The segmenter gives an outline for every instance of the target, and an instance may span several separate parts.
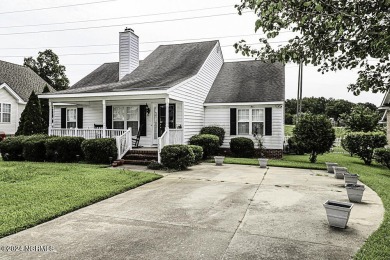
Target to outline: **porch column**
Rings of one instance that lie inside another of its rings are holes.
[[[168,144],[170,144],[169,135],[169,97],[168,95],[165,99],[166,109],[166,115],[165,130],[167,135],[166,139]]]
[[[102,100],[103,112],[103,119],[102,126],[103,124],[103,128],[102,132],[103,130],[102,137],[105,138],[106,136],[106,100],[104,99]]]
[[[49,114],[48,129],[48,133],[49,137],[51,134],[52,126],[53,110],[52,112],[53,106],[51,101],[49,101]]]

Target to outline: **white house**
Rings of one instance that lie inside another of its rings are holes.
[[[40,77],[33,71],[30,68],[0,60],[0,131],[4,132],[8,135],[13,135],[17,130],[21,114],[23,111],[31,93],[34,90],[37,94],[42,92],[47,84],[51,92],[55,90],[50,86]]]
[[[390,144],[390,91],[387,91],[382,102],[380,106],[380,109],[385,111],[381,121],[381,123],[386,123],[387,125],[387,138],[389,146]]]
[[[230,139],[237,136],[253,137],[252,133],[256,130],[264,135],[264,144],[274,156],[281,157],[284,137],[284,113],[285,81],[284,66],[279,63],[265,63],[258,61],[224,63],[219,41],[212,41],[166,45],[161,45],[142,61],[139,61],[138,37],[131,29],[127,29],[119,36],[119,62],[105,63],[75,84],[70,89],[51,94],[40,95],[40,98],[49,98],[49,104],[53,106],[52,123],[49,130],[50,135],[61,135],[82,136],[86,138],[107,137],[116,137],[121,150],[121,156],[131,149],[129,142],[130,127],[133,135],[140,131],[140,144],[144,147],[156,147],[160,149],[166,144],[186,144],[192,135],[198,134],[203,126],[215,125],[223,127],[227,133],[223,147],[229,147]]]

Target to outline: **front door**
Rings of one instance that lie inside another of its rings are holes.
[[[158,107],[158,137],[159,137],[164,133],[166,124],[166,105],[164,104],[159,104]],[[170,104],[169,107],[169,128],[176,128],[176,119],[175,121],[176,115],[176,109],[175,104]]]

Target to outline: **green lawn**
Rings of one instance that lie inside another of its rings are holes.
[[[343,137],[346,133],[346,131],[344,127],[333,127],[335,130],[336,138]],[[296,125],[285,125],[285,135],[288,136],[292,136],[293,134],[292,132],[295,126]]]
[[[373,189],[381,198],[385,209],[385,214],[383,222],[379,229],[371,235],[364,245],[360,250],[355,257],[355,259],[390,259],[390,171],[389,169],[375,163],[371,166],[364,165],[362,161],[355,157],[351,157],[346,154],[340,154],[330,153],[328,154],[318,156],[318,161],[314,164],[309,163],[309,155],[285,155],[282,160],[269,160],[269,165],[273,166],[299,168],[314,169],[326,169],[325,162],[337,162],[339,165],[347,167],[350,172],[359,174],[361,181]],[[225,163],[259,165],[257,159],[231,158],[225,158]]]
[[[150,173],[134,172],[122,170],[114,170],[95,165],[79,164],[40,163],[22,162],[4,162],[0,160],[0,238],[5,236],[36,225],[88,205],[160,178],[161,176]]]

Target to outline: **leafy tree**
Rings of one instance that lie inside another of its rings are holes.
[[[347,130],[354,132],[370,132],[375,131],[378,127],[378,123],[381,117],[382,116],[375,111],[372,111],[369,107],[365,107],[360,105],[358,105],[353,108],[351,113],[345,114],[341,116],[347,128]]]
[[[329,119],[324,115],[315,115],[308,113],[301,117],[295,128],[293,130],[293,137],[296,142],[300,144],[300,148],[305,152],[310,153],[310,157],[309,158],[310,162],[315,163],[317,159],[317,155],[329,152],[332,147],[336,137],[335,132]]]
[[[36,73],[57,91],[67,89],[69,86],[69,80],[65,74],[66,69],[64,65],[60,65],[58,56],[50,49],[38,53],[38,56],[36,60],[32,57],[24,58],[24,65],[32,69]]]
[[[295,99],[287,99],[285,102],[285,111],[286,115],[287,113],[292,115],[296,114],[297,102],[297,100]]]
[[[372,103],[368,102],[364,102],[366,103],[357,103],[357,105],[368,108],[372,111],[378,112],[378,109],[376,105]]]
[[[30,96],[25,108],[21,115],[21,116],[17,132],[16,131],[15,135],[28,135],[39,134],[44,132],[43,126],[43,122],[41,110],[40,102],[37,95],[36,95],[34,91],[33,91]]]
[[[340,116],[343,114],[349,114],[354,106],[354,104],[348,101],[341,99],[336,100],[332,99],[330,99],[326,108],[326,115],[331,118],[335,118],[334,119],[337,123],[338,126],[340,122]]]
[[[43,124],[42,128],[45,130],[47,130],[49,126],[49,103],[48,99],[40,99],[41,110],[43,122],[41,123]],[[50,91],[47,85],[44,88],[42,93],[46,93],[50,92]]]
[[[255,24],[255,31],[260,29],[267,35],[258,40],[264,44],[259,49],[255,49],[241,41],[235,44],[236,51],[248,56],[253,56],[260,59],[273,62],[278,61],[285,63],[289,62],[309,64],[320,66],[318,70],[324,73],[330,71],[359,68],[357,81],[347,87],[357,96],[361,91],[384,92],[389,89],[390,67],[390,0],[369,1],[333,0],[307,0],[303,1],[291,0],[241,0],[241,4],[235,6],[240,14],[247,9],[253,10],[257,16]],[[275,38],[283,31],[291,31],[291,37],[285,44],[272,47],[269,40]],[[374,63],[371,59],[378,59]]]

